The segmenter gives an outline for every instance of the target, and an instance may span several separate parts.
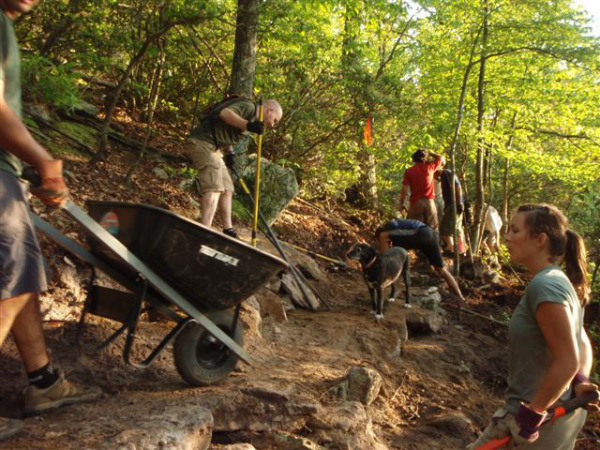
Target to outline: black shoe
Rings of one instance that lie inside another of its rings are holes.
[[[234,228],[226,228],[228,229],[223,229],[223,233],[229,236],[234,238],[239,239],[239,235],[238,234],[235,230]]]

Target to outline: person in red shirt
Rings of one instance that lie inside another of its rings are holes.
[[[408,188],[410,187],[410,205],[407,211],[407,218],[420,221],[427,224],[433,229],[437,231],[438,227],[438,223],[437,210],[433,199],[435,198],[434,181],[434,172],[445,164],[445,158],[442,156],[433,152],[421,149],[412,154],[412,159],[415,164],[405,171],[399,202],[401,212],[406,211],[405,200]]]

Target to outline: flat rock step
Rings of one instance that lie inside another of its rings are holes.
[[[112,449],[145,450],[163,449],[176,450],[204,450],[209,448],[212,436],[213,420],[211,412],[199,404],[198,398],[166,398],[164,393],[147,393],[127,394],[100,400],[94,403],[68,406],[41,416],[25,419],[23,431],[12,439],[0,442],[0,449],[50,448],[63,449],[96,449],[105,448]]]

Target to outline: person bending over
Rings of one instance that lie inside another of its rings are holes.
[[[246,136],[248,132],[262,134],[265,126],[272,129],[282,118],[282,108],[276,100],[268,100],[264,101],[263,121],[258,120],[259,110],[252,101],[241,97],[234,99],[214,117],[209,116],[198,125],[191,133],[185,143],[185,153],[198,171],[198,175],[201,192],[201,215],[200,222],[204,225],[210,227],[218,206],[220,210],[223,228],[223,232],[228,235],[234,237],[238,236],[232,225],[232,203],[234,188],[227,166],[233,167],[234,161],[232,148]]]
[[[396,219],[388,222],[376,230],[375,234],[379,244],[379,251],[382,253],[387,250],[392,246],[397,246],[402,247],[408,250],[420,250],[427,258],[430,264],[433,268],[444,280],[451,291],[464,301],[464,298],[456,280],[447,269],[444,264],[440,247],[438,234],[430,227],[424,223],[416,220],[408,219]]]

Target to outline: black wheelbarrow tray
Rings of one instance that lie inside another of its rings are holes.
[[[39,217],[31,214],[38,229],[93,268],[86,301],[79,325],[80,333],[89,313],[117,321],[123,324],[99,348],[104,348],[126,332],[123,356],[126,362],[137,367],[147,367],[169,343],[173,341],[174,362],[180,375],[190,384],[198,386],[216,383],[229,375],[239,359],[252,364],[252,359],[243,348],[243,330],[239,320],[241,303],[264,285],[275,274],[287,268],[287,264],[281,259],[192,221],[160,208],[139,204],[97,201],[88,201],[89,216],[69,199],[62,208],[85,229],[90,244],[91,252],[65,236]],[[142,362],[136,362],[131,359],[131,352],[140,315],[152,311],[174,321],[176,325]],[[116,290],[94,284],[97,268],[128,291]]]

